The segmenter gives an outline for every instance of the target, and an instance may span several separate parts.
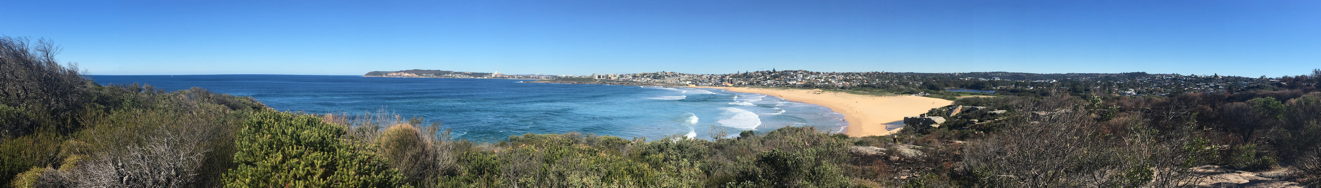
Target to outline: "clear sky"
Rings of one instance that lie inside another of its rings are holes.
[[[60,59],[78,64],[92,74],[360,74],[373,70],[432,69],[513,73],[577,74],[670,71],[697,73],[726,73],[777,68],[833,71],[946,72],[995,71],[1055,73],[1064,72],[1132,72],[1273,76],[1306,74],[1321,66],[1321,0],[1198,0],[1176,1],[1152,0],[1030,0],[866,0],[860,1],[826,0],[781,1],[775,0],[609,0],[335,1],[254,1],[188,0],[118,1],[16,0],[0,4],[0,35],[50,39],[63,48]]]

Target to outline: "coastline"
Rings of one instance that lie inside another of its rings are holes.
[[[718,89],[733,92],[763,94],[777,97],[786,100],[823,106],[843,115],[848,125],[843,133],[851,137],[881,136],[893,134],[901,129],[886,130],[886,124],[898,121],[902,121],[905,116],[915,116],[926,112],[931,109],[952,104],[953,101],[942,99],[907,95],[885,96],[862,95],[849,93],[817,90],[800,89],[735,87],[713,87],[701,86],[692,88],[703,88]]]
[[[395,76],[371,76],[363,75],[360,77],[369,78],[393,78],[416,79],[485,79],[508,80],[516,80],[537,81],[541,81],[537,79],[519,78],[500,78],[492,77],[488,78],[476,77],[417,77]]]

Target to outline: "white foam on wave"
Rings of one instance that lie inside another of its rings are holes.
[[[760,116],[753,112],[737,108],[725,107],[720,109],[724,110],[727,114],[731,115],[727,118],[716,121],[722,126],[746,130],[752,130],[757,128],[761,123]]]
[[[758,102],[764,100],[764,97],[765,99],[766,95],[748,95],[747,97],[743,97],[743,101],[750,102]]]
[[[690,130],[685,136],[690,139],[696,138],[697,134],[695,131],[695,128],[690,126],[689,128]]]
[[[748,106],[755,106],[754,102],[759,102],[763,100],[766,96],[764,95],[747,95],[744,97],[740,97],[740,95],[734,95],[731,99],[735,101],[733,102],[727,103],[731,105]]]
[[[699,118],[695,113],[687,112],[689,113],[686,113],[687,117],[686,122],[689,129],[689,131],[685,136],[690,139],[696,138],[697,134],[695,128],[696,124],[698,124],[700,119]]]
[[[749,102],[737,101],[735,102],[731,102],[727,104],[733,105],[746,106],[755,106],[755,104]]]
[[[687,96],[683,95],[678,95],[676,96],[661,96],[648,98],[648,99],[657,100],[681,100],[686,99]]]
[[[656,89],[665,90],[674,91],[687,92],[685,91],[680,89],[674,88],[665,87],[657,86],[639,86],[642,88]]]
[[[780,115],[788,111],[784,109],[775,108],[777,109],[777,112],[770,113],[766,113],[763,115]]]
[[[685,93],[690,94],[716,94],[714,92],[702,89],[687,89]]]

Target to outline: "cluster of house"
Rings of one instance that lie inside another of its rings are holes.
[[[819,87],[823,86],[844,88],[872,84],[885,81],[856,74],[844,73],[817,72],[797,70],[793,71],[776,71],[772,70],[729,74],[693,74],[669,72],[619,74],[599,74],[588,77],[606,82],[651,84],[653,85],[681,85],[704,86],[750,86],[773,87],[793,87],[810,86]]]
[[[712,86],[800,87],[821,88],[845,88],[860,87],[883,88],[912,88],[927,89],[924,84],[945,87],[954,85],[971,83],[985,85],[981,90],[994,91],[1022,91],[1070,89],[1129,96],[1142,95],[1165,95],[1171,93],[1233,91],[1271,84],[1271,79],[1212,75],[1193,75],[1128,73],[1114,74],[1092,73],[1047,74],[992,72],[978,73],[898,73],[876,72],[818,72],[799,70],[784,71],[772,70],[723,74],[692,74],[672,72],[639,73],[623,74],[599,74],[577,77],[590,79],[600,83],[634,85]]]

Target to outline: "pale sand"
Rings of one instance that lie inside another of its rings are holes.
[[[817,90],[797,89],[780,89],[736,87],[700,87],[726,90],[734,92],[764,94],[781,98],[786,100],[823,106],[843,115],[847,121],[848,125],[844,132],[847,135],[853,137],[880,136],[892,134],[899,130],[886,130],[886,124],[891,122],[902,121],[905,116],[915,116],[926,112],[931,109],[952,104],[953,101],[942,99],[907,95],[885,96],[863,95],[840,92],[833,92]]]

